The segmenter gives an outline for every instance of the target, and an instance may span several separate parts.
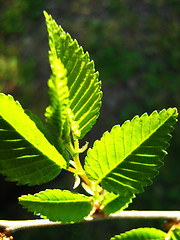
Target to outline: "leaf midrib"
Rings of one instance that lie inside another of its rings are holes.
[[[90,202],[91,200],[86,199],[88,200],[77,200],[73,199],[75,200],[66,200],[62,201],[58,200],[54,201],[52,200],[47,201],[49,200],[44,201],[36,200],[22,200],[20,201],[27,202],[33,202],[46,203],[50,204],[57,203],[66,203],[64,204],[68,203],[72,203],[83,202]]]

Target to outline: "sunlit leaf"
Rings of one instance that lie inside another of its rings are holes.
[[[135,196],[130,197],[128,193],[126,196],[126,193],[119,194],[109,193],[110,192],[106,193],[103,199],[101,205],[102,203],[101,209],[102,207],[103,212],[107,214],[111,214],[117,212],[117,211],[121,211],[128,207],[131,202],[132,204],[132,200]]]
[[[6,180],[12,181],[16,181],[20,184],[28,184],[30,185],[41,184],[49,181],[56,177],[60,172],[62,168],[66,168],[67,166],[66,160],[64,158],[60,153],[47,139],[45,135],[50,137],[50,133],[43,131],[45,128],[41,122],[30,113],[26,114],[21,106],[18,102],[14,101],[13,97],[2,94],[0,94],[0,173],[7,176]]]
[[[126,121],[121,127],[118,125],[113,127],[110,133],[106,131],[100,141],[95,141],[93,148],[88,150],[86,159],[85,160],[85,170],[89,178],[94,181],[101,184],[101,186],[108,191],[121,196],[124,194],[130,200],[133,196],[135,194],[142,192],[144,187],[149,185],[152,183],[151,179],[157,175],[159,167],[163,164],[162,159],[166,154],[165,150],[169,144],[168,142],[171,137],[170,133],[174,129],[173,127],[177,120],[177,111],[174,107],[167,110],[163,110],[159,113],[155,110],[149,117],[146,113],[140,117],[134,117],[132,121]]]
[[[63,129],[66,133],[68,131],[69,123],[67,120],[68,116],[69,100],[69,93],[68,89],[67,84],[66,70],[60,60],[51,54],[50,57],[50,63],[52,71],[52,73],[51,77],[48,82],[49,88],[50,104],[46,109],[46,114],[45,112],[46,119],[47,121],[55,132],[58,137],[62,137],[63,131]]]
[[[63,191],[59,189],[53,189],[55,190],[46,189],[48,190],[44,191],[38,193],[34,195],[24,195],[19,198],[20,204],[21,204],[30,211],[34,212],[34,213],[39,215],[40,214],[43,218],[47,218],[52,221],[58,221],[63,223],[70,222],[79,222],[83,220],[84,218],[88,216],[91,210],[91,198],[81,194],[73,193],[69,191],[65,190]]]
[[[68,80],[67,85],[69,89],[69,98],[70,102],[69,109],[69,119],[74,137],[81,139],[92,127],[95,123],[98,116],[101,104],[102,92],[100,91],[101,83],[98,79],[98,74],[95,70],[93,61],[90,61],[88,52],[84,53],[82,47],[79,46],[76,40],[72,40],[70,35],[63,30],[61,26],[58,26],[51,16],[44,12],[45,17],[48,31],[49,35],[49,42],[51,53],[59,59],[60,59],[64,66],[67,71],[67,78]]]
[[[180,226],[176,227],[174,227],[174,228],[170,233],[171,238],[169,239],[176,240],[180,240]]]
[[[134,229],[121,234],[111,238],[111,240],[165,240],[167,235],[166,233],[160,230],[153,228],[141,228],[137,229]]]

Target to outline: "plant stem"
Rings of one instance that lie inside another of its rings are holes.
[[[75,141],[74,139],[74,146],[70,141],[69,145],[66,145],[66,149],[68,150],[72,157],[74,161],[75,165],[75,169],[71,168],[65,169],[73,173],[78,173],[79,175],[89,187],[90,185],[91,187],[92,183],[88,178],[81,164],[79,157],[79,142],[77,138]]]
[[[72,173],[75,173],[75,169],[71,167],[70,166],[69,168],[64,170],[68,171]]]
[[[94,221],[106,220],[115,219],[171,219],[175,220],[180,221],[180,211],[122,211],[114,214],[106,215],[95,214],[86,218],[83,222]],[[63,225],[71,224],[72,223],[61,224],[63,223],[56,222],[52,222],[46,219],[38,219],[34,220],[18,220],[12,221],[4,220],[0,220],[0,229],[2,229],[8,233],[10,234],[16,231],[25,229],[29,228],[42,227],[52,226]]]

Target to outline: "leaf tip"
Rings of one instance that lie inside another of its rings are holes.
[[[43,13],[46,20],[48,20],[48,19],[50,15],[44,10],[43,9]]]

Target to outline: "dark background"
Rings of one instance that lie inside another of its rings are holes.
[[[52,1],[38,0],[0,0],[0,91],[12,95],[19,100],[23,107],[31,110],[43,120],[45,108],[48,104],[47,83],[50,73],[48,62],[48,40],[43,13],[43,9],[54,16],[52,17],[83,46],[84,50],[89,52],[91,57],[95,62],[96,70],[100,72],[100,79],[102,80],[103,100],[100,117],[90,133],[89,132],[81,142],[81,146],[88,140],[91,146],[93,142],[101,137],[104,131],[109,130],[116,124],[122,124],[125,120],[130,119],[136,114],[140,115],[146,112],[150,114],[154,109],[159,110],[170,107],[180,108],[180,0],[149,0],[144,1],[116,0],[56,0]],[[137,196],[129,208],[136,210],[179,210],[180,200],[180,162],[179,158],[180,152],[180,127],[177,123],[165,161],[165,165],[161,169],[160,173],[155,179],[153,185],[147,188],[145,192]],[[100,239],[105,240],[116,234],[139,226],[149,226],[162,227],[162,221],[138,220],[115,220],[101,222],[80,224],[22,231],[14,234],[14,239],[43,239],[47,240],[66,239]],[[59,177],[47,184],[33,187],[18,186],[14,183],[5,182],[4,177],[0,177],[1,204],[0,211],[0,219],[34,219],[33,214],[27,212],[18,205],[17,198],[22,194],[35,193],[50,188],[72,189],[72,177],[67,173],[63,172]]]

